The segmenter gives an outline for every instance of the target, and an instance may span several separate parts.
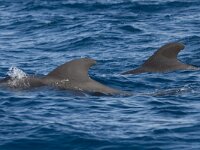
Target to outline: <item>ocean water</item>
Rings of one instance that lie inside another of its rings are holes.
[[[146,73],[138,75],[122,76],[121,73],[139,66],[161,46],[167,43],[176,41],[184,43],[186,47],[179,55],[180,60],[200,67],[200,0],[95,0],[91,1],[83,0],[25,0],[0,0],[0,77],[5,77],[9,72],[9,68],[14,67],[28,74],[44,75],[60,65],[73,59],[88,57],[97,60],[97,64],[90,69],[89,73],[92,78],[111,87],[131,92],[134,96],[92,96],[88,95],[82,96],[68,92],[45,87],[28,90],[15,90],[0,88],[0,150],[128,150],[200,150],[200,71],[178,71],[166,73]]]

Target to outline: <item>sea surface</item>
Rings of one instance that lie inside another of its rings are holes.
[[[187,47],[177,56],[182,62],[200,66],[200,0],[194,0],[78,0],[0,0],[0,77],[5,77],[9,73],[9,68],[14,67],[28,74],[45,75],[58,66],[73,59],[89,57],[97,60],[97,64],[90,69],[89,73],[92,78],[108,86],[133,93],[133,96],[105,96],[77,95],[69,92],[48,87],[25,90],[16,90],[0,88],[0,150],[200,150],[200,71],[179,71],[164,73],[145,73],[138,75],[121,76],[122,72],[138,67],[161,46],[170,42],[182,42]]]

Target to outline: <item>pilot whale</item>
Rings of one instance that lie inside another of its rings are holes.
[[[93,94],[93,93],[109,95],[120,94],[125,94],[126,92],[109,87],[102,84],[90,78],[89,74],[88,76],[88,71],[90,67],[96,64],[96,61],[90,58],[79,58],[81,59],[77,59],[73,60],[61,65],[55,69],[45,76],[41,77],[28,75],[19,79],[9,77],[9,76],[1,80],[0,81],[0,85],[3,85],[12,88],[23,89],[27,89],[35,87],[48,86],[54,87],[60,89],[66,90],[79,91]]]
[[[185,46],[181,43],[175,42],[171,43],[169,43],[165,45],[160,48],[148,59],[139,67],[133,70],[127,71],[121,74],[124,74],[122,75],[129,74],[138,74],[146,72],[152,72],[150,73],[159,72],[167,72],[179,70],[195,70],[199,69],[198,67],[187,64],[182,63],[181,61],[177,59],[177,56],[180,51],[184,49]]]

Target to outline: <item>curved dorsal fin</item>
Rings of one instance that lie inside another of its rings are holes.
[[[149,58],[148,58],[142,66],[143,67],[151,67],[155,68],[157,67],[161,68],[170,65],[170,66],[174,64],[174,62],[178,62],[177,57],[178,53],[183,49],[184,49],[184,45],[183,44],[174,42],[175,43],[169,43],[165,45],[160,48]]]
[[[96,64],[96,61],[92,59],[88,58],[82,58],[74,60],[73,60],[66,63],[58,67],[48,74],[46,77],[49,78],[57,79],[62,80],[71,80],[82,81],[87,81],[89,78],[88,73],[88,69],[95,64]]]
[[[188,67],[188,65],[186,65],[180,62],[177,58],[178,53],[185,47],[184,45],[180,43],[175,42],[173,43],[169,43],[165,45],[160,48],[150,57],[138,68],[122,73],[125,74],[136,74],[146,72],[166,72],[172,70],[183,69],[187,69]]]
[[[163,46],[156,51],[152,56],[153,57],[157,57],[155,58],[160,57],[165,57],[169,59],[176,59],[179,52],[184,49],[185,46],[181,43],[173,42],[175,43],[169,43]]]

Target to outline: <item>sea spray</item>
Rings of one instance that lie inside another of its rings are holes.
[[[7,73],[8,76],[12,78],[11,79],[8,83],[9,87],[13,88],[17,88],[15,87],[19,88],[22,87],[20,88],[25,88],[30,87],[30,83],[26,81],[28,80],[26,80],[27,78],[27,74],[20,69],[16,67],[12,66],[13,67],[10,67],[8,72]]]
[[[10,66],[8,73],[7,71],[8,76],[9,76],[13,79],[20,79],[28,77],[27,76],[27,74],[20,69],[16,67],[12,66],[11,68]]]

